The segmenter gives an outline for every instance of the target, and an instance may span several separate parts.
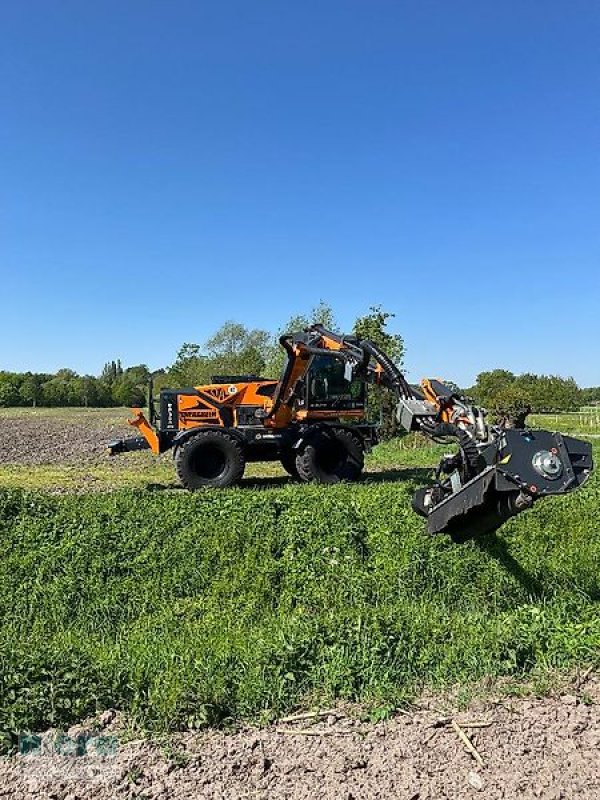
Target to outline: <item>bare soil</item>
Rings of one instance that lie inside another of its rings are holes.
[[[134,435],[133,429],[127,425],[127,411],[122,409],[73,409],[57,410],[53,413],[44,408],[38,411],[30,410],[26,413],[3,413],[0,417],[0,464],[40,465],[45,464],[85,464],[96,463],[106,458],[107,443],[113,439]]]
[[[465,711],[449,713],[438,709],[443,699],[424,701],[415,709],[378,723],[366,723],[340,710],[321,717],[281,722],[265,728],[247,728],[233,732],[180,733],[161,741],[124,741],[119,731],[119,717],[107,711],[95,725],[71,730],[70,734],[112,734],[118,738],[115,755],[95,755],[92,738],[86,755],[18,755],[0,759],[0,796],[7,799],[108,800],[114,798],[186,798],[288,800],[394,798],[400,800],[438,800],[442,798],[524,798],[597,800],[600,796],[600,680],[588,677],[585,687],[580,683],[553,697],[478,701]],[[482,758],[482,764],[468,751],[451,722],[454,718]]]

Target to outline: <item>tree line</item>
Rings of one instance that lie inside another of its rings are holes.
[[[0,406],[84,406],[95,407],[144,405],[149,378],[153,379],[156,389],[167,386],[180,388],[208,383],[214,375],[257,375],[274,378],[280,375],[286,355],[278,343],[281,333],[300,330],[314,323],[320,323],[331,330],[339,330],[333,310],[327,303],[321,302],[308,313],[295,315],[277,332],[249,328],[235,321],[225,322],[203,345],[184,342],[170,366],[152,372],[145,363],[125,368],[118,359],[106,363],[99,375],[79,375],[71,369],[61,369],[55,374],[0,371]],[[504,368],[479,373],[474,386],[464,389],[467,395],[497,415],[505,415],[524,408],[533,411],[574,411],[586,403],[600,402],[600,386],[582,390],[572,378],[529,374],[516,375]],[[355,320],[352,331],[361,338],[368,338],[380,345],[401,369],[405,350],[402,336],[389,330],[394,315],[377,306]],[[375,388],[369,388],[370,406],[393,428],[393,398]]]
[[[60,369],[55,374],[30,372],[22,373],[0,371],[0,407],[36,406],[53,407],[67,407],[74,406],[105,407],[127,405],[138,405],[144,403],[145,389],[151,374],[147,366],[143,364],[123,369],[119,360],[107,362],[99,376],[79,375],[73,370],[66,368]]]
[[[509,417],[524,413],[565,412],[578,410],[585,405],[600,402],[600,387],[580,388],[573,378],[565,378],[554,375],[540,375],[529,373],[517,375],[505,369],[496,369],[483,372],[478,375],[474,386],[466,390],[466,394],[473,398],[477,403],[499,417]]]
[[[319,323],[332,330],[339,330],[332,308],[323,301],[309,312],[291,317],[283,327],[275,333],[260,329],[252,329],[233,321],[226,322],[202,345],[195,343],[183,343],[170,366],[152,371],[144,364],[123,368],[120,359],[107,362],[99,375],[80,375],[66,367],[53,374],[43,373],[0,371],[0,407],[22,406],[66,407],[71,406],[109,407],[144,405],[149,378],[153,379],[155,390],[164,387],[184,387],[209,383],[213,375],[254,375],[277,378],[283,367],[285,354],[279,343],[280,335]],[[355,321],[354,330],[363,337],[369,335],[383,347],[401,367],[404,348],[402,337],[386,330],[393,315],[377,307]]]

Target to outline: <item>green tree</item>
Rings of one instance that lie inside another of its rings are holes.
[[[123,374],[123,370],[120,359],[105,362],[100,378],[104,383],[110,386]]]
[[[552,376],[540,376],[538,386],[537,410],[542,411],[573,411],[578,409],[582,403],[582,393],[573,378],[562,378],[558,376],[550,375]]]
[[[365,339],[371,341],[380,347],[399,369],[402,368],[405,349],[403,337],[399,334],[388,331],[388,325],[395,315],[383,310],[381,306],[373,306],[366,315],[358,318],[354,323],[353,332],[359,339]],[[367,391],[369,407],[372,416],[378,416],[381,420],[381,438],[390,438],[398,434],[398,425],[396,419],[396,400],[390,391],[377,386],[369,386]]]
[[[121,374],[118,375],[111,385],[111,396],[114,403],[118,405],[139,407],[145,405],[148,385],[150,374],[148,367],[144,363],[121,370]]]
[[[504,390],[515,381],[515,375],[510,371],[503,369],[495,369],[490,371],[481,372],[477,376],[475,385],[468,392],[475,400],[478,404],[486,408],[493,408],[498,394]]]
[[[191,343],[184,343],[177,353],[175,361],[168,371],[168,384],[175,388],[178,388],[202,384],[208,382],[209,376],[209,368],[207,364],[207,358],[202,354],[200,345]]]
[[[259,374],[263,372],[270,345],[270,335],[265,331],[257,329],[249,329],[240,323],[228,320],[208,340],[204,349],[200,345],[186,342],[179,350],[175,361],[168,372],[168,382],[173,386],[192,386],[208,383],[213,375],[236,375]]]
[[[44,382],[42,386],[42,404],[51,407],[65,407],[69,405],[69,390],[68,381],[64,379],[55,376],[49,380]]]
[[[146,387],[151,376],[150,370],[146,364],[139,364],[126,368],[123,373],[123,377],[125,377],[132,383],[142,387]]]
[[[163,388],[166,388],[170,385],[169,374],[166,369],[162,368],[155,370],[151,373],[151,377],[153,382],[153,388],[155,393],[159,391]]]
[[[22,404],[35,407],[41,402],[42,396],[42,385],[44,376],[37,374],[28,372],[24,376],[19,389],[19,393]]]
[[[527,406],[534,412],[575,410],[581,406],[583,395],[573,378],[563,378],[558,376],[538,375],[531,373],[526,373],[516,376],[508,370],[498,369],[492,371],[479,373],[476,384],[470,391],[479,404],[501,415],[509,408],[514,408],[518,405]]]
[[[78,389],[81,400],[81,404],[86,407],[100,406],[104,404],[103,402],[104,398],[99,390],[100,383],[98,379],[89,375],[84,375],[79,380],[79,385]]]
[[[41,397],[41,393],[42,381],[40,376],[29,373],[24,377],[19,390],[20,397],[23,404],[36,407],[40,401]]]
[[[144,406],[146,399],[146,393],[144,388],[123,375],[119,380],[116,381],[112,388],[112,398],[117,405],[139,407]]]
[[[234,375],[261,374],[264,370],[271,337],[266,331],[257,329],[247,329],[244,325],[228,320],[206,343],[206,348],[210,370],[212,374],[229,374]]]
[[[492,402],[488,407],[495,417],[497,422],[503,424],[507,427],[524,428],[526,418],[533,408],[534,401],[531,391],[527,386],[519,385],[518,379],[498,390]]]
[[[18,374],[4,371],[0,373],[0,406],[5,407],[11,407],[21,405],[20,386],[20,382]]]
[[[582,394],[582,404],[588,405],[600,403],[600,387],[586,387],[581,390]]]

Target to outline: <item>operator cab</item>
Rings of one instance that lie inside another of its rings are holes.
[[[366,401],[366,387],[363,381],[355,379],[348,380],[344,363],[338,358],[326,355],[317,355],[313,359],[309,370],[304,381],[304,389],[299,393],[298,408],[305,410],[330,411],[360,411],[365,409]]]

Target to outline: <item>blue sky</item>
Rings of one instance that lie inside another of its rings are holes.
[[[105,360],[118,356],[126,363],[169,364],[183,341],[203,342],[226,318],[271,330],[325,298],[334,308],[343,327],[377,302],[396,314],[395,327],[406,339],[409,378],[438,374],[468,385],[480,370],[497,367],[572,375],[583,385],[600,385],[600,6],[592,0],[536,1],[319,0],[247,2],[25,0],[3,4],[0,21],[0,274],[3,302],[0,317],[0,369],[51,371],[63,366],[97,374]]]

